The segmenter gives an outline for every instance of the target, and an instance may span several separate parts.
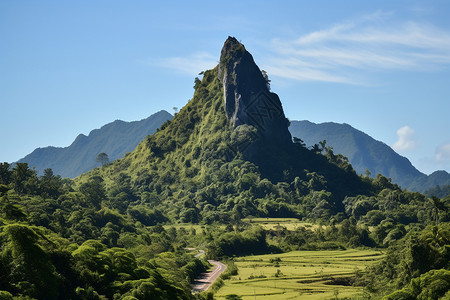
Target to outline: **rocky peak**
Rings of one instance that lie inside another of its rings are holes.
[[[226,114],[231,123],[236,127],[247,124],[256,128],[259,140],[266,142],[277,143],[281,145],[292,143],[290,134],[288,130],[288,121],[285,117],[281,103],[277,94],[270,92],[268,83],[261,71],[254,61],[252,56],[236,38],[232,37],[228,37],[221,51],[218,75],[223,85]]]

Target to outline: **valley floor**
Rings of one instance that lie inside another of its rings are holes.
[[[224,286],[215,295],[216,299],[225,299],[225,295],[234,294],[241,296],[243,300],[257,299],[261,300],[306,299],[329,299],[339,297],[357,297],[363,293],[362,288],[352,286],[351,282],[356,272],[362,272],[368,266],[379,260],[384,256],[380,250],[372,250],[349,249],[340,251],[296,251],[279,254],[248,256],[239,258],[234,262],[239,269],[239,274],[226,281]]]

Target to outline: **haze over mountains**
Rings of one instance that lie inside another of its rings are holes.
[[[355,170],[359,174],[365,174],[367,168],[373,177],[379,173],[385,175],[401,186],[410,190],[423,192],[437,185],[450,185],[450,175],[445,171],[437,171],[428,176],[415,168],[408,159],[395,152],[392,148],[347,124],[341,124],[330,122],[318,124],[305,120],[300,121],[292,121],[289,130],[293,137],[300,137],[308,148],[321,141],[326,140],[328,146],[332,146],[336,153],[340,153],[347,157]],[[70,146],[62,148],[52,147],[38,148],[17,162],[26,162],[40,173],[46,168],[52,168],[55,173],[65,177],[73,178],[100,165],[94,160],[101,151],[107,153],[111,161],[121,158],[126,153],[132,151],[145,136],[153,133],[166,121],[172,119],[172,115],[165,111],[160,111],[143,120],[130,122],[117,120],[92,131],[88,136],[80,134]]]
[[[145,138],[136,148],[121,159],[83,174],[75,179],[75,185],[92,184],[102,179],[106,190],[113,198],[112,208],[127,211],[124,203],[145,203],[173,222],[198,223],[228,222],[247,216],[309,217],[322,216],[328,217],[332,214],[344,213],[346,200],[350,197],[374,195],[384,188],[393,187],[384,176],[380,176],[374,180],[359,177],[345,158],[329,149],[323,154],[318,151],[308,149],[292,140],[281,102],[276,93],[270,91],[268,83],[251,55],[237,39],[229,37],[222,48],[219,65],[213,69],[205,71],[202,79],[195,79],[194,95],[172,120],[162,125],[156,133]]]
[[[336,153],[341,153],[347,157],[355,170],[359,174],[365,174],[367,168],[373,177],[380,173],[387,177],[391,178],[393,182],[398,184],[402,187],[414,191],[424,192],[428,189],[437,185],[450,185],[450,174],[445,171],[437,171],[428,176],[415,168],[408,159],[398,154],[389,146],[382,142],[376,140],[363,132],[358,130],[347,124],[339,124],[331,122],[317,124],[307,121],[291,121],[291,125],[289,129],[293,137],[298,137],[302,139],[307,146],[312,146],[320,141],[326,140],[327,145],[331,145]]]
[[[95,129],[90,132],[88,136],[80,134],[70,146],[61,148],[59,147],[52,147],[38,148],[17,162],[27,162],[31,167],[35,167],[39,174],[42,174],[43,170],[47,168],[51,168],[55,174],[61,175],[63,177],[73,178],[100,165],[96,160],[97,155],[102,152],[106,153],[111,161],[121,158],[126,153],[135,149],[136,145],[144,139],[147,135],[152,134],[166,121],[171,119],[172,115],[165,111],[160,111],[140,121],[127,122],[119,120],[109,123],[99,129]]]
[[[402,187],[410,190],[423,192],[438,185],[450,185],[450,174],[444,171],[437,171],[428,176],[415,168],[408,159],[395,152],[392,148],[347,124],[341,124],[330,122],[318,124],[305,120],[300,121],[292,121],[289,130],[292,136],[301,138],[308,148],[326,139],[327,146],[332,146],[335,153],[340,153],[347,157],[355,170],[359,174],[365,174],[367,168],[373,177],[379,173],[384,175]],[[152,134],[166,121],[172,119],[172,115],[165,111],[160,111],[140,121],[128,122],[117,120],[92,131],[88,136],[80,134],[70,146],[63,148],[52,147],[38,148],[17,162],[26,162],[40,173],[46,168],[52,168],[55,173],[65,177],[73,178],[100,165],[94,160],[101,151],[107,153],[111,161],[121,158],[124,154],[133,150],[147,135]]]

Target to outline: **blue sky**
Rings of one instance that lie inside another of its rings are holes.
[[[2,0],[0,4],[0,101],[1,107],[0,130],[0,161],[14,162],[39,147],[51,146],[67,147],[79,133],[87,134],[92,130],[116,119],[130,121],[142,119],[162,109],[172,112],[172,107],[183,107],[192,96],[194,79],[200,71],[212,68],[217,64],[221,48],[227,36],[236,36],[253,55],[257,64],[267,71],[272,81],[272,90],[280,96],[286,115],[292,120],[309,120],[317,123],[329,121],[348,124],[391,146],[400,154],[408,158],[419,170],[428,174],[436,170],[450,170],[450,1],[250,1],[45,1],[28,1]]]

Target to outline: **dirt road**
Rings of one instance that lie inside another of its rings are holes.
[[[205,251],[200,249],[198,254],[195,255],[195,257],[199,259],[199,258],[205,254]]]
[[[200,252],[194,256],[197,258],[199,258],[205,254],[205,251],[200,249],[198,251]],[[193,251],[197,250],[197,248],[183,248],[186,250]]]
[[[210,272],[204,273],[202,273],[200,277],[197,278],[194,282],[192,289],[193,292],[199,292],[206,291],[214,282],[226,268],[226,265],[217,261],[212,260],[208,260],[208,262],[216,266],[214,270]]]

